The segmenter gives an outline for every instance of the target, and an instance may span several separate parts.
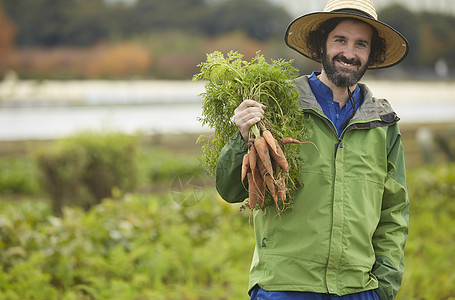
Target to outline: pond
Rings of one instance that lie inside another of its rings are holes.
[[[201,99],[198,95],[204,91],[202,83],[184,82],[53,82],[33,88],[31,83],[16,84],[16,94],[12,93],[11,101],[0,101],[0,140],[47,139],[52,139],[68,135],[80,130],[91,129],[104,129],[124,131],[130,133],[140,132],[144,134],[167,133],[194,133],[205,132],[210,129],[201,126],[197,118],[201,116]],[[455,99],[453,95],[455,83],[451,82],[400,82],[372,81],[367,83],[373,92],[389,100],[403,122],[414,123],[441,122],[455,122]]]

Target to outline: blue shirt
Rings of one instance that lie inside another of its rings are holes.
[[[353,113],[353,108],[352,101],[348,100],[346,104],[341,108],[338,102],[333,101],[333,94],[330,88],[326,86],[317,76],[321,73],[313,72],[309,78],[309,82],[311,89],[322,109],[324,113],[332,122],[337,130],[339,137],[343,130],[343,126]],[[355,102],[355,109],[356,111],[363,101],[363,95],[358,85],[352,94],[352,96]]]

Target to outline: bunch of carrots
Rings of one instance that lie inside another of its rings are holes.
[[[267,107],[264,117],[260,122],[252,126],[249,133],[248,152],[245,156],[242,167],[242,183],[248,191],[250,197],[241,208],[264,209],[269,206],[276,206],[280,214],[291,205],[293,195],[302,184],[300,176],[303,164],[298,149],[285,148],[286,143],[301,143],[297,140],[282,137],[287,136],[302,140],[311,135],[311,129],[299,105],[299,93],[294,83],[299,74],[298,70],[292,66],[292,61],[278,60],[273,60],[269,63],[263,55],[258,52],[250,61],[245,61],[243,54],[231,50],[225,57],[219,50],[207,55],[207,60],[199,65],[202,70],[192,78],[206,81],[206,91],[202,95],[203,99],[201,123],[215,130],[213,134],[208,140],[205,136],[197,141],[209,141],[203,145],[202,161],[211,175],[215,176],[219,157],[223,148],[238,129],[232,120],[235,110],[244,99],[251,99],[263,104]]]
[[[288,190],[286,182],[289,176],[289,164],[283,152],[282,145],[292,143],[298,144],[303,143],[293,138],[284,138],[280,141],[275,138],[269,129],[265,129],[260,132],[258,127],[254,125],[250,131],[248,146],[248,151],[243,158],[241,172],[241,179],[243,184],[246,177],[248,182],[248,187],[244,186],[248,189],[249,195],[248,205],[251,211],[257,208],[262,209],[267,192],[270,194],[276,205],[277,210],[280,214],[285,209]]]

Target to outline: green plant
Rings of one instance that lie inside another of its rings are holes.
[[[139,159],[141,163],[141,168],[145,178],[146,183],[156,184],[157,183],[166,183],[172,181],[175,177],[196,176],[205,176],[206,172],[201,163],[194,155],[179,155],[176,153],[165,149],[161,149],[157,148],[143,149],[139,155]]]
[[[405,271],[402,286],[397,299],[455,299],[455,279],[453,253],[455,253],[455,246],[453,242],[455,235],[455,189],[455,164],[448,164],[443,166],[420,168],[408,172],[407,182],[410,201],[410,226],[408,239],[405,249]]]
[[[12,202],[0,207],[0,264],[0,298],[8,300],[12,299],[240,299],[246,295],[248,270],[253,244],[250,228],[244,226],[247,216],[238,213],[238,206],[223,205],[213,189],[209,189],[197,205],[190,207],[181,207],[168,196],[128,195],[116,200],[106,199],[86,212],[78,208],[65,207],[61,217],[54,216],[45,202],[30,201]],[[41,291],[45,292],[41,298],[30,296]],[[32,271],[26,272],[29,267]]]
[[[238,213],[239,205],[228,205],[218,197],[214,188],[210,186],[198,204],[190,207],[181,206],[168,195],[128,194],[117,200],[106,199],[87,211],[74,207],[65,207],[61,216],[55,216],[47,202],[34,199],[24,199],[20,201],[3,201],[0,210],[0,299],[76,299],[247,299],[248,272],[254,245],[253,229],[245,225],[248,220],[248,214]],[[450,164],[443,166],[408,170],[408,189],[410,193],[410,232],[405,251],[405,272],[402,285],[397,299],[416,300],[451,299],[455,296],[454,260],[455,212],[455,164]]]
[[[38,165],[42,174],[42,182],[52,199],[54,210],[59,213],[64,205],[77,205],[83,208],[87,209],[105,197],[110,197],[114,189],[118,190],[123,193],[134,190],[138,181],[137,153],[139,145],[138,137],[128,135],[121,133],[107,133],[84,132],[58,141],[53,149],[48,149],[37,154]]]
[[[0,194],[33,194],[39,192],[39,184],[37,178],[37,168],[34,160],[29,158],[2,158],[0,161]]]

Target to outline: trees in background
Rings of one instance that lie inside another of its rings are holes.
[[[142,52],[149,52],[146,69],[142,68],[139,75],[160,78],[190,78],[195,66],[209,51],[231,49],[240,51],[246,47],[250,53],[261,49],[264,54],[273,58],[298,58],[297,64],[309,64],[309,62],[300,62],[300,57],[285,47],[282,37],[291,18],[283,9],[277,7],[266,0],[219,0],[215,1],[197,0],[138,0],[129,6],[118,2],[111,4],[104,0],[0,0],[0,73],[4,73],[6,67],[18,69],[20,73],[37,74],[40,70],[29,72],[31,66],[39,65],[46,61],[51,60],[47,65],[51,74],[61,74],[62,72],[53,72],[52,67],[61,64],[66,68],[65,72],[71,78],[72,55],[68,54],[62,62],[54,62],[55,56],[34,56],[33,49],[39,49],[41,55],[46,55],[46,49],[78,49],[78,53],[88,51],[84,56],[91,56],[90,51],[111,45],[133,43],[143,48]],[[397,67],[406,69],[413,76],[422,70],[432,72],[436,63],[441,63],[449,70],[455,68],[455,36],[451,33],[455,27],[455,17],[438,13],[412,11],[400,5],[396,4],[379,11],[380,19],[402,32],[408,39],[410,46],[410,52],[404,63]],[[124,74],[107,74],[108,77],[129,76],[138,71],[133,69]],[[224,39],[223,49],[213,49],[215,44]],[[133,56],[125,52],[123,56],[119,55],[115,59],[126,61],[126,57]],[[16,50],[13,56],[5,54],[5,50],[11,52],[15,45]],[[86,78],[83,72],[78,72],[72,76]],[[49,73],[42,73],[45,78]],[[105,72],[101,70],[97,74]]]
[[[424,12],[415,13],[407,9],[403,6],[396,4],[386,8],[380,12],[380,19],[384,22],[399,30],[408,40],[410,47],[410,51],[403,65],[410,69],[414,67],[427,68],[433,68],[436,62],[442,60],[451,68],[455,68],[455,38],[453,31],[455,28],[455,17],[450,15],[445,15],[440,13]]]
[[[4,9],[18,27],[17,40],[18,46],[86,46],[115,36],[125,38],[133,35],[171,30],[183,30],[191,34],[196,32],[211,35],[216,35],[237,30],[245,31],[250,37],[262,40],[281,35],[283,27],[290,21],[289,15],[282,9],[275,6],[264,0],[253,0],[247,1],[233,0],[208,3],[204,0],[175,0],[171,1],[151,0],[138,0],[135,5],[115,4],[108,4],[101,0],[3,0]]]
[[[13,23],[10,18],[6,15],[2,9],[1,5],[1,1],[0,4],[0,57],[7,55],[13,50],[15,34],[16,34],[16,29]]]

